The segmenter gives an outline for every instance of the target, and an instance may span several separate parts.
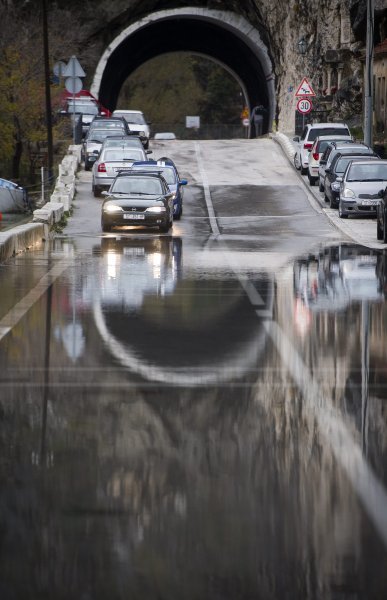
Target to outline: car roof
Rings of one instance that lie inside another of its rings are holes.
[[[124,114],[133,113],[138,113],[143,114],[142,111],[138,110],[132,110],[120,109],[116,109],[113,111],[113,115],[115,113],[126,113]]]
[[[329,140],[333,142],[340,141],[338,142],[346,140],[351,141],[353,141],[352,140],[351,136],[347,135],[338,135],[336,136],[332,134],[331,135],[323,136],[317,136],[316,140],[314,141],[324,141]]]
[[[379,158],[375,156],[373,160],[372,158],[357,160],[356,163],[359,164],[373,164],[376,162],[384,164],[387,164],[387,160],[384,160]]]
[[[334,128],[338,128],[347,127],[347,124],[343,122],[338,123],[338,122],[333,123],[325,122],[323,123],[319,123],[309,124],[307,125],[311,127],[309,128],[315,128],[319,127],[330,128],[328,127]]]
[[[136,171],[121,171],[116,175],[119,176],[126,176],[131,177],[133,176],[144,175],[148,177],[155,177],[159,178],[164,179],[162,176],[162,172],[160,171],[134,170]]]

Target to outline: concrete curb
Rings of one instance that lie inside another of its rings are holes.
[[[360,219],[352,220],[353,219],[344,220],[339,217],[337,210],[328,208],[314,187],[310,185],[295,168],[295,172],[304,186],[310,196],[317,202],[321,210],[333,225],[345,235],[355,242],[372,249],[384,250],[387,246],[376,239],[376,224],[375,227],[375,239],[370,239],[369,230],[369,221]],[[279,132],[271,134],[271,138],[279,145],[293,167],[294,167],[293,157],[294,159],[295,149],[292,142],[285,134]]]
[[[43,241],[47,239],[49,234],[48,225],[41,223],[39,224],[29,223],[27,224],[17,226],[10,230],[0,233],[0,262],[2,262],[13,256],[30,248],[38,245]]]

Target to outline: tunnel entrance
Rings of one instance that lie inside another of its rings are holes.
[[[254,29],[248,21],[231,12],[204,9],[184,8],[185,9],[167,10],[153,13],[126,28],[110,44],[99,61],[94,78],[91,90],[111,111],[115,109],[121,88],[126,80],[136,69],[149,60],[166,53],[183,51],[202,55],[217,61],[230,71],[240,84],[249,108],[262,104],[266,109],[263,133],[270,131],[274,116],[275,106],[274,76],[267,48],[262,41],[258,30]]]

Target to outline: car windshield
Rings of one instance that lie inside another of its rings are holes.
[[[125,129],[123,122],[119,120],[115,121],[110,121],[106,119],[101,119],[103,120],[94,120],[92,124],[93,129],[94,128],[99,128],[106,129],[104,128],[116,129],[120,129],[124,131]]]
[[[350,167],[347,178],[347,181],[387,181],[387,163],[381,164],[355,164]]]
[[[172,185],[176,183],[176,174],[174,168],[153,166],[148,167],[145,165],[145,169],[150,171],[157,172],[161,172],[164,178],[169,185],[172,184]],[[141,169],[144,168],[144,166],[140,167],[137,168]]]
[[[335,168],[335,173],[338,174],[343,174],[346,168],[350,161],[355,160],[356,157],[352,156],[349,157],[341,158],[337,161]]]
[[[335,136],[350,135],[349,130],[345,127],[341,128],[314,128],[309,131],[308,141],[313,141],[319,136],[326,136],[330,135]]]
[[[127,122],[131,124],[144,124],[146,123],[144,118],[142,114],[140,113],[118,113],[120,112],[114,114],[118,116],[124,117]]]
[[[159,195],[163,193],[162,185],[160,180],[154,177],[118,177],[113,183],[110,191],[113,193],[135,194],[154,195]]]
[[[111,134],[111,130],[95,129],[91,130],[89,130],[88,141],[91,142],[95,142],[102,143],[105,138]]]
[[[116,139],[107,137],[104,143],[105,144],[105,148],[110,147],[108,148],[115,147],[123,148],[128,147],[137,147],[142,148],[142,146],[141,142],[138,138],[134,137],[126,139]]]
[[[318,142],[318,152],[321,153],[325,151],[329,144],[336,141],[340,141],[341,143],[345,143],[345,141],[341,140],[335,140],[333,137],[332,139],[326,140],[322,140]],[[352,142],[352,140],[348,140],[348,142]]]
[[[83,103],[77,102],[73,103],[72,101],[68,103],[67,110],[70,113],[77,113],[93,115],[98,115],[98,107],[94,104],[91,102]]]
[[[130,148],[118,149],[109,149],[105,151],[102,160],[108,162],[123,161],[130,160],[135,161],[139,161],[144,159],[144,153],[138,148],[134,148],[128,147]]]

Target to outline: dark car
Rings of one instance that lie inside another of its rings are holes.
[[[145,170],[150,172],[161,171],[168,184],[170,190],[173,195],[173,199],[174,211],[173,209],[174,220],[180,220],[183,212],[183,190],[182,186],[184,186],[188,183],[186,179],[180,179],[180,177],[176,167],[172,160],[165,157],[156,161],[138,162],[134,162],[132,165],[132,170]]]
[[[149,227],[157,227],[162,232],[167,233],[173,225],[173,196],[169,189],[168,185],[161,172],[137,171],[126,171],[117,175],[108,192],[102,192],[106,197],[102,205],[101,226],[104,232],[110,231],[112,227],[118,226],[139,225]]]
[[[387,187],[380,190],[378,194],[380,200],[377,205],[376,209],[377,213],[377,239],[387,243]]]
[[[330,167],[326,169],[324,183],[324,198],[326,202],[329,202],[330,208],[338,208],[340,193],[340,182],[336,179],[342,177],[350,161],[364,160],[364,155],[358,154],[342,153],[338,153],[333,159]],[[375,154],[375,157],[367,156],[367,159],[372,158],[379,159]]]
[[[325,172],[330,166],[334,157],[339,153],[354,154],[359,154],[374,155],[372,148],[362,143],[356,143],[350,140],[343,142],[333,142],[329,143],[322,156],[319,163],[318,173],[319,189],[322,193],[324,189]]]

